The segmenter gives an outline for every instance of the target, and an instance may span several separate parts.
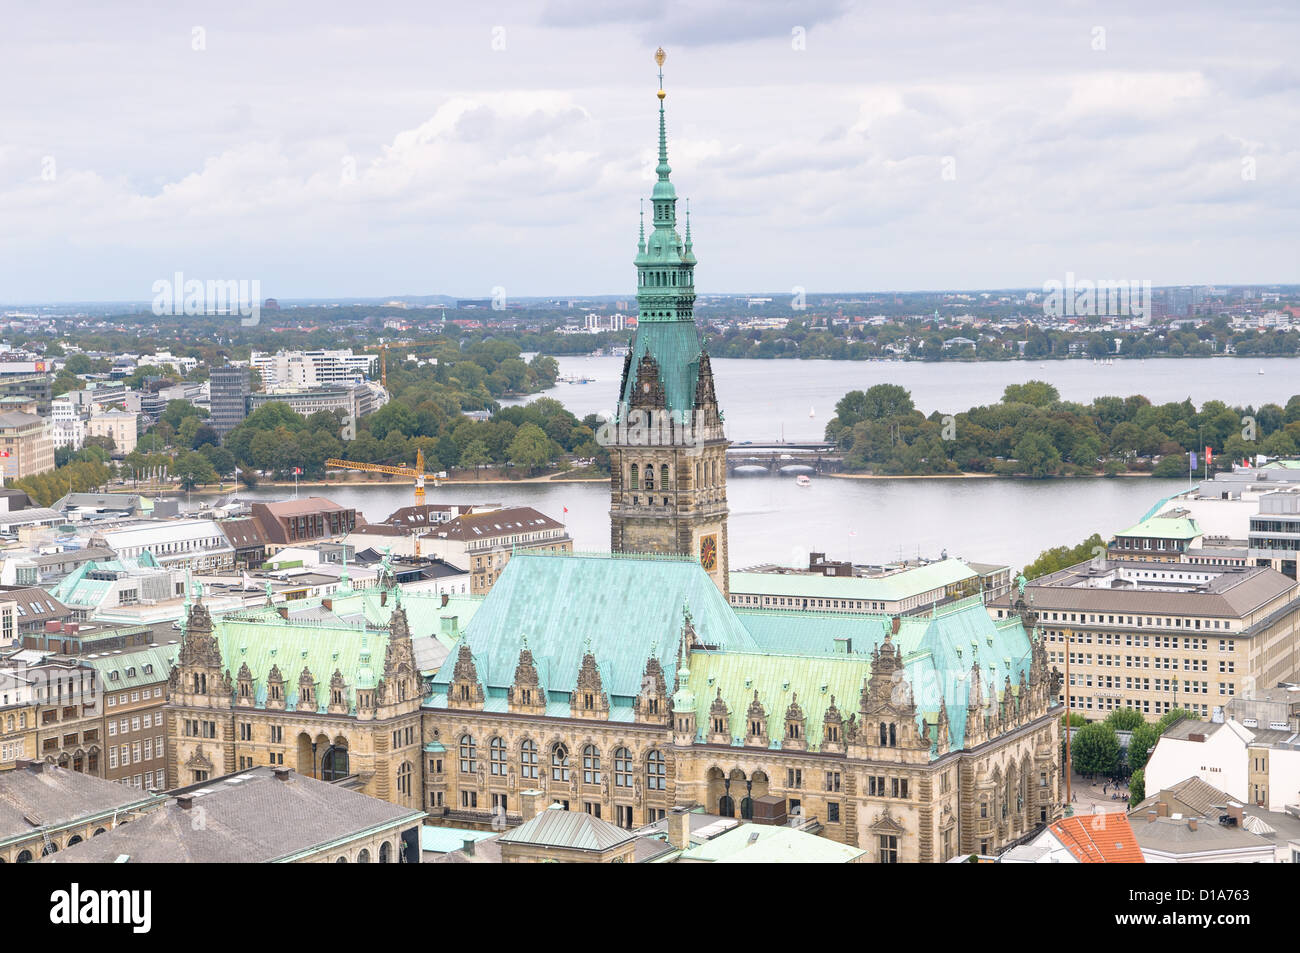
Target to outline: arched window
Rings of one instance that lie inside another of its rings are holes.
[[[348,777],[350,772],[348,753],[347,749],[339,746],[331,745],[323,754],[321,764],[321,779],[327,781],[333,781]]]
[[[665,490],[669,488],[670,479],[669,476],[669,469],[667,464],[662,464],[660,468],[660,488]]]
[[[348,862],[346,856],[340,856],[335,863],[344,864]]]
[[[583,766],[583,783],[588,784],[599,784],[601,780],[601,762],[599,749],[593,745],[585,745],[582,752]]]
[[[47,856],[57,852],[59,848],[56,844],[51,841],[45,844],[41,852],[42,856]]]
[[[529,739],[522,741],[520,759],[521,777],[525,779],[538,779],[538,755],[536,743]]]
[[[639,468],[637,464],[632,464],[630,467],[630,485],[631,489],[639,489]]]
[[[632,772],[633,768],[631,751],[624,747],[620,747],[614,752],[615,787],[631,788],[633,784]]]
[[[695,481],[697,488],[703,485],[703,466],[701,462],[697,462],[696,467]]]
[[[506,746],[504,740],[499,737],[493,737],[490,743],[490,774],[494,776],[506,776],[507,772],[506,759]]]
[[[97,828],[94,832],[92,836],[98,836],[107,832],[103,827]]]
[[[397,789],[400,794],[409,798],[412,792],[412,780],[413,768],[411,763],[408,761],[402,763],[398,769],[396,778],[397,782]]]
[[[82,842],[83,838],[78,835],[73,835],[68,841],[66,846],[69,847]]]
[[[472,774],[477,772],[477,745],[472,735],[466,734],[461,736],[459,744],[459,767],[461,773]]]
[[[647,464],[644,469],[644,488],[647,490],[655,490],[654,473],[654,469],[653,464]]]
[[[753,801],[751,797],[747,796],[740,801],[740,815],[742,819],[748,820],[752,820],[753,816]]]
[[[379,863],[384,864],[391,863],[392,848],[389,842],[386,841],[381,844],[379,854]]]
[[[655,749],[650,751],[647,757],[646,773],[647,777],[647,789],[652,790],[666,790],[666,761],[664,755],[661,751]]]
[[[357,863],[370,863],[370,854],[368,850],[363,848],[359,853],[357,859]]]
[[[723,794],[719,799],[718,814],[723,817],[735,817],[735,806],[734,799],[728,794]]]
[[[553,747],[551,753],[551,766],[552,780],[566,782],[570,781],[570,772],[569,753],[567,747],[562,743],[556,743]]]

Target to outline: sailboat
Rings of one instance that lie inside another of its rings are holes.
[[[815,408],[810,407],[809,418],[815,418]]]

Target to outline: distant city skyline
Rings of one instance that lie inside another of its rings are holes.
[[[885,293],[1035,289],[1070,272],[1089,279],[1150,281],[1154,286],[1296,284],[1300,248],[1293,226],[1300,201],[1300,69],[1294,65],[1300,10],[1247,2],[1226,12],[1212,3],[1155,3],[1141,13],[1089,2],[1050,12],[1024,1],[977,9],[921,2],[899,12],[838,0],[552,3],[433,10],[414,3],[374,10],[331,2],[241,8],[154,6],[151,16],[128,18],[83,2],[56,19],[36,7],[8,12],[10,46],[0,65],[9,104],[0,142],[0,303],[148,302],[153,282],[179,271],[202,280],[258,280],[265,297],[338,301],[443,294],[462,299],[633,295],[638,199],[647,194],[657,141],[654,48],[663,44],[673,182],[691,204],[700,294]]]

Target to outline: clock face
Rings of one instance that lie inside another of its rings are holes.
[[[717,566],[717,540],[716,535],[709,535],[701,538],[700,543],[700,561],[703,568],[707,571],[711,571]]]

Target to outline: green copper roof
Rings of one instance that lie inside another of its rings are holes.
[[[120,690],[155,684],[168,678],[180,648],[178,644],[135,650],[118,654],[97,654],[83,656],[84,661],[98,672],[101,690],[108,695]]]
[[[860,690],[871,669],[870,659],[855,655],[808,657],[740,652],[718,652],[696,651],[690,657],[690,686],[695,696],[697,731],[705,738],[711,730],[710,709],[719,693],[729,709],[730,733],[733,744],[741,744],[747,732],[746,714],[756,692],[767,716],[767,728],[772,747],[779,748],[784,731],[785,714],[795,696],[804,716],[806,742],[811,751],[821,746],[824,717],[833,697],[844,719],[857,710]]]
[[[648,657],[653,653],[659,660],[671,689],[686,606],[690,611],[698,643],[751,650],[757,646],[713,582],[693,558],[562,555],[520,551],[513,556],[471,620],[464,633],[489,700],[512,684],[524,638],[535,659],[542,684],[556,703],[573,690],[588,645],[598,662],[605,691],[614,705],[618,696],[627,702],[639,692]],[[459,646],[433,681],[434,695],[445,694]]]
[[[1189,540],[1201,535],[1201,531],[1195,519],[1188,517],[1163,517],[1157,516],[1145,519],[1132,527],[1115,534],[1120,537],[1138,537]]]
[[[636,384],[637,372],[642,357],[647,354],[655,360],[659,368],[660,379],[664,387],[667,409],[680,414],[688,413],[694,409],[696,386],[698,382],[701,348],[697,329],[693,321],[640,323],[631,348],[627,377],[620,399],[624,404],[631,402]]]
[[[284,680],[288,708],[297,704],[299,678],[305,665],[317,681],[320,712],[328,709],[328,685],[336,668],[343,676],[350,710],[355,711],[355,688],[373,688],[383,670],[388,634],[382,627],[388,624],[397,602],[392,593],[374,587],[328,598],[332,609],[285,620],[280,616],[281,604],[228,613],[214,619],[214,628],[225,666],[235,679],[246,662],[253,677],[255,706],[264,707],[266,696],[266,680],[272,667],[277,665]],[[401,592],[400,601],[406,612],[418,665],[425,656],[441,661],[464,625],[481,603],[480,597],[450,596],[445,607],[439,594]],[[323,599],[296,601],[290,606],[294,611],[323,607]],[[421,666],[422,674],[431,674],[433,667]],[[449,620],[458,620],[454,629]]]

